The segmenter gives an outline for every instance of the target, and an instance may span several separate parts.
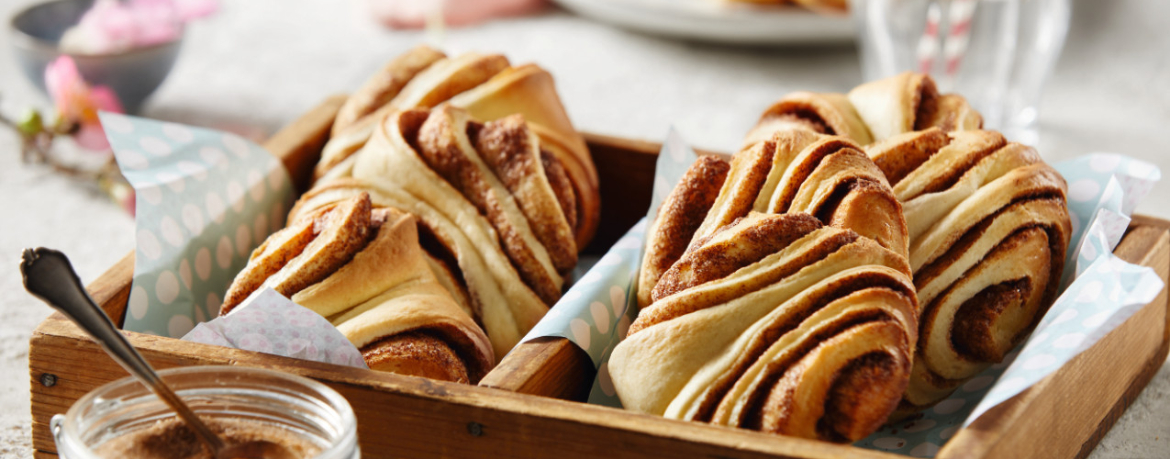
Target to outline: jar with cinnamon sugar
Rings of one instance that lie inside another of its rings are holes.
[[[199,366],[159,371],[160,375],[195,412],[202,419],[227,442],[261,439],[280,443],[297,457],[320,459],[359,459],[360,455],[356,431],[356,421],[351,407],[341,395],[322,384],[300,376],[260,369],[223,366]],[[189,459],[211,457],[208,451],[163,402],[135,379],[127,377],[100,387],[81,398],[65,414],[52,417],[51,426],[60,458],[68,459],[122,458],[135,459]]]

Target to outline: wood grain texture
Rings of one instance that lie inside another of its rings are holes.
[[[513,392],[580,402],[587,400],[596,371],[590,358],[583,350],[567,339],[556,337],[543,337],[519,344],[490,372],[480,381],[479,385]]]
[[[897,456],[814,441],[795,439],[635,414],[614,409],[490,389],[325,364],[128,332],[129,340],[158,368],[197,365],[239,365],[284,371],[320,380],[338,391],[351,402],[357,416],[363,457],[546,457],[552,454],[562,458],[643,457],[649,452],[664,457],[811,458],[888,458]],[[100,384],[123,377],[127,374],[70,323],[61,317],[50,317],[33,334],[29,369],[35,374],[54,371],[59,382],[52,387],[33,385],[34,446],[43,453],[55,452],[47,424],[52,415],[63,411],[77,398]]]
[[[130,293],[135,261],[135,252],[130,252],[86,287],[95,303],[101,305],[106,313],[119,328],[122,326]]]

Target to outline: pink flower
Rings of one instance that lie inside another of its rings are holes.
[[[121,113],[123,109],[117,97],[110,88],[103,86],[90,87],[81,76],[72,58],[68,56],[60,56],[45,68],[45,84],[58,112],[60,118],[77,124],[79,128],[75,135],[75,141],[85,149],[104,151],[110,149],[107,141],[98,116],[98,111],[102,110]]]
[[[545,4],[545,0],[369,0],[370,7],[375,16],[388,26],[396,28],[423,28],[426,24],[427,16],[439,10],[445,24],[451,26],[464,26],[486,21],[496,17],[520,15],[538,10]]]

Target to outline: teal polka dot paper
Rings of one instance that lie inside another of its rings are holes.
[[[280,162],[261,147],[234,134],[111,113],[100,113],[101,120],[119,166],[136,192],[136,236],[135,269],[124,329],[177,338],[183,336],[195,326],[216,316],[224,293],[237,272],[244,267],[252,250],[273,231],[282,227],[295,195],[289,176]]]

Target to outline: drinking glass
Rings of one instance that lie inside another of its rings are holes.
[[[954,92],[963,96],[984,116],[984,128],[1001,131],[1011,140],[1033,145],[1038,141],[1037,125],[1039,101],[1044,84],[1058,57],[1068,29],[1071,8],[1068,0],[852,0],[850,6],[857,30],[863,75],[868,82],[907,71],[929,73],[936,82],[941,93]]]

